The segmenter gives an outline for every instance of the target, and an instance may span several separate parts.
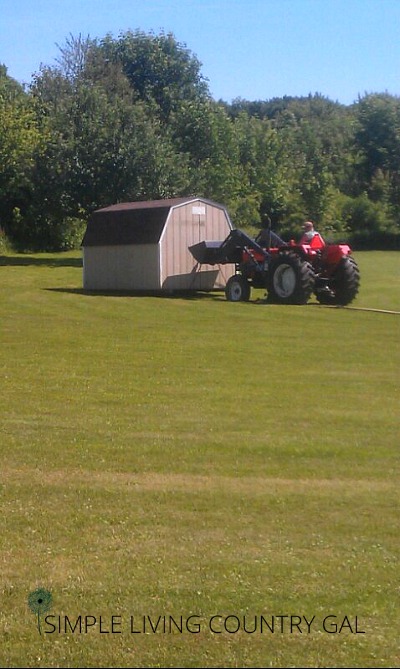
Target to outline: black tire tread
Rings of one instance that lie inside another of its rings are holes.
[[[327,294],[322,293],[317,295],[317,300],[322,304],[326,304],[346,306],[352,302],[356,297],[359,291],[360,283],[360,274],[358,266],[355,260],[352,256],[344,256],[341,260],[334,274],[330,283],[331,293]]]
[[[270,302],[282,304],[294,304],[299,305],[306,304],[314,291],[315,283],[315,276],[314,271],[310,263],[301,258],[298,254],[290,252],[280,254],[270,265],[267,284],[268,300]],[[296,275],[296,285],[292,294],[285,298],[277,294],[274,288],[273,281],[274,274],[276,270],[280,265],[285,263],[291,265]]]
[[[249,301],[251,292],[251,288],[249,283],[241,274],[237,274],[230,277],[227,282],[225,289],[225,296],[228,301]],[[242,294],[239,300],[232,300],[231,288],[234,283],[239,283],[242,290]]]

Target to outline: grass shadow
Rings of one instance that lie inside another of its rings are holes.
[[[45,288],[44,290],[55,292],[67,293],[92,297],[109,297],[116,298],[120,297],[127,298],[127,297],[138,298],[148,297],[168,299],[179,299],[194,300],[209,299],[219,301],[226,301],[225,294],[222,292],[178,291],[169,292],[161,291],[124,291],[86,290],[82,288],[70,288],[59,287],[55,288]]]
[[[0,266],[27,266],[50,267],[82,267],[82,259],[70,257],[60,258],[52,256],[48,257],[39,257],[31,255],[18,255],[16,256],[0,256]]]

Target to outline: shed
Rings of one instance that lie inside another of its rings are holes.
[[[205,240],[214,241],[224,240],[233,227],[226,209],[223,205],[198,197],[187,197],[161,200],[119,203],[96,211],[90,217],[82,243],[83,255],[83,288],[89,290],[122,291],[155,291],[196,290],[207,291],[224,288],[228,279],[235,271],[234,265],[207,265],[198,263],[190,252],[189,247]]]

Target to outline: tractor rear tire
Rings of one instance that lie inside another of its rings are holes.
[[[269,268],[267,284],[268,297],[268,301],[281,304],[294,304],[301,305],[307,303],[314,290],[315,284],[315,275],[312,266],[295,253],[283,253],[273,260]]]
[[[249,301],[251,291],[251,287],[248,281],[240,274],[237,274],[230,277],[226,284],[225,291],[226,299],[233,302],[244,301]]]
[[[322,293],[317,295],[317,300],[323,304],[327,304],[345,306],[351,303],[355,298],[359,290],[360,280],[360,274],[358,266],[356,262],[352,256],[344,256],[341,260],[332,278],[330,287],[332,292],[327,294]]]

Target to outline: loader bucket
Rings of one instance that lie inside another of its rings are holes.
[[[208,264],[212,265],[220,263],[221,261],[219,250],[223,242],[221,241],[203,241],[189,247],[189,250],[197,262],[201,264]]]

